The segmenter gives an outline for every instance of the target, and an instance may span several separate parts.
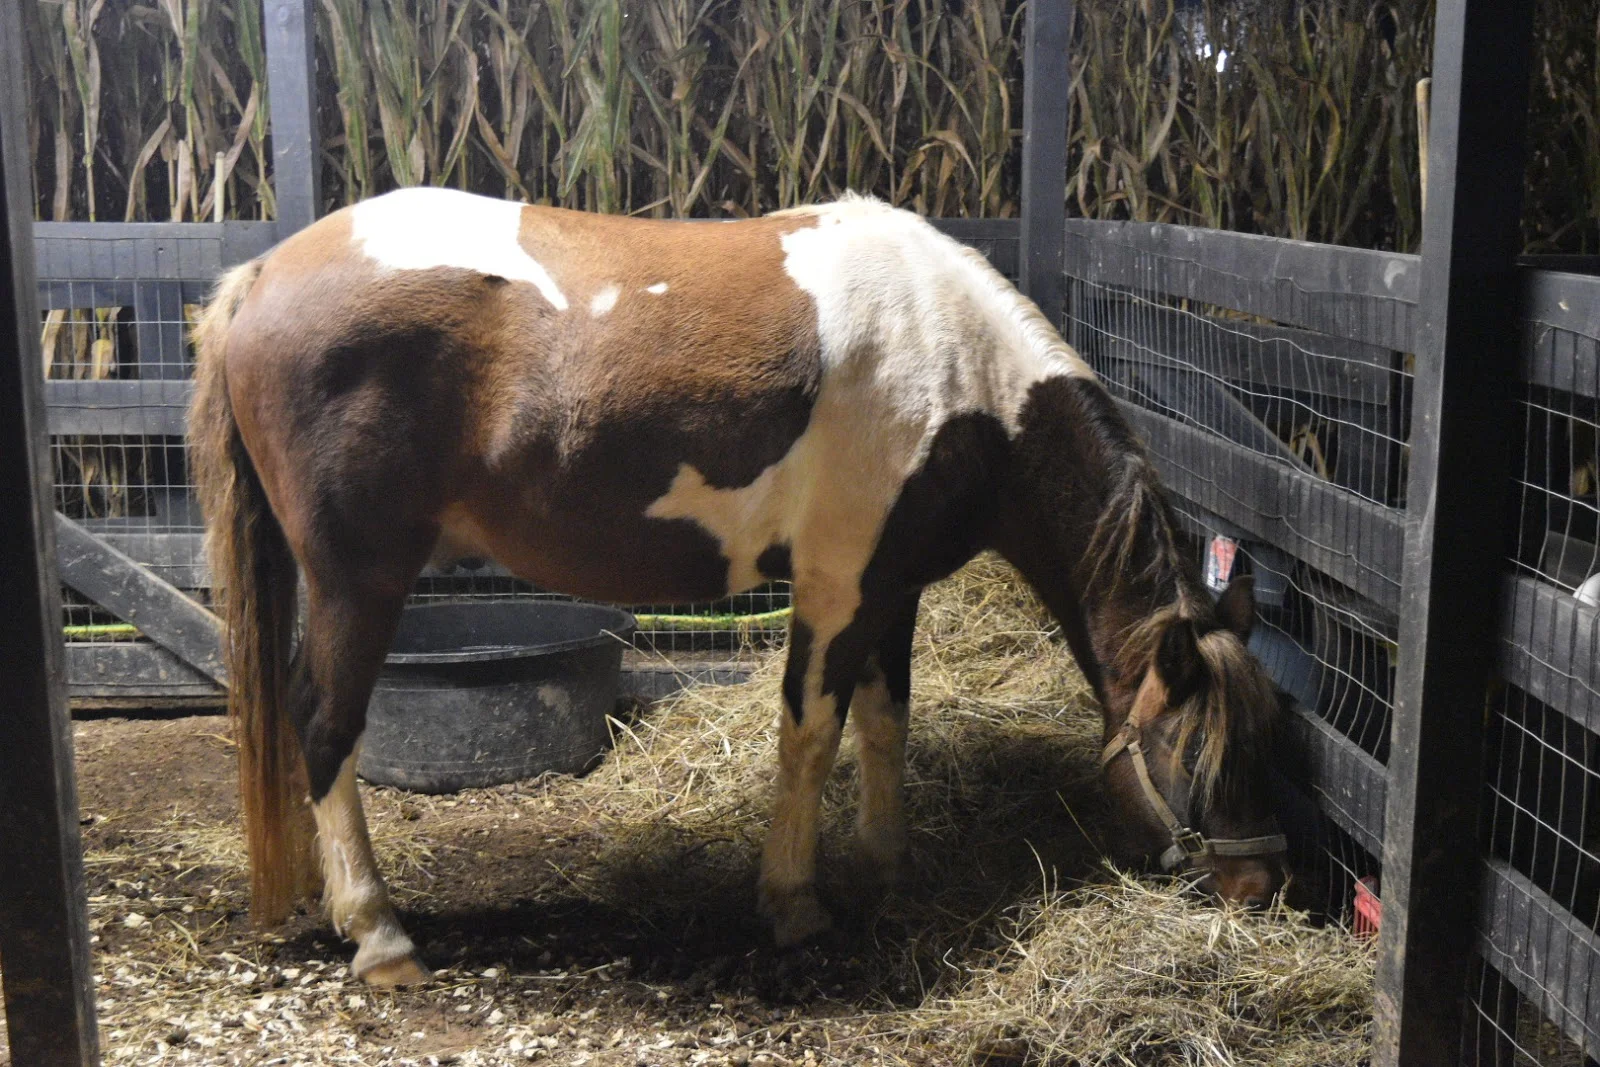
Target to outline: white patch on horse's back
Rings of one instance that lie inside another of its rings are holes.
[[[923,219],[869,198],[853,197],[807,212],[817,218],[816,226],[795,230],[781,238],[787,275],[815,300],[825,372],[857,357],[877,360],[873,375],[905,416],[927,420],[931,432],[952,415],[975,410],[993,413],[1013,432],[1030,387],[1038,381],[1055,376],[1095,377],[1092,371],[1043,319],[1036,307],[974,251],[935,230]]]
[[[653,295],[664,295],[669,289],[668,283],[663,281],[655,283],[649,286],[645,287],[644,291]]]
[[[762,580],[756,561],[766,547],[782,543],[790,548],[797,605],[820,647],[850,621],[860,600],[860,578],[877,550],[889,514],[908,479],[923,465],[936,434],[952,417],[971,412],[990,412],[1015,434],[1031,386],[1049,377],[1094,375],[1025,298],[979,256],[912,216],[867,198],[851,198],[836,204],[782,213],[786,217],[816,221],[781,237],[786,274],[814,300],[823,374],[806,429],[784,456],[744,487],[718,487],[689,464],[681,464],[670,487],[645,510],[647,518],[692,521],[714,538],[728,564],[728,592],[750,588]]]
[[[596,292],[590,302],[590,312],[593,317],[600,317],[606,315],[615,307],[620,296],[620,287],[615,284],[608,284]]]
[[[524,250],[519,240],[524,205],[436,187],[421,186],[402,189],[359,203],[352,210],[352,239],[364,254],[388,270],[464,269],[533,285],[556,310],[567,310],[569,302],[547,269]]]

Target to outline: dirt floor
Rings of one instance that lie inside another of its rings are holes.
[[[596,771],[435,798],[362,785],[374,839],[404,921],[438,980],[422,990],[375,994],[348,978],[349,950],[315,914],[265,934],[249,927],[229,722],[218,715],[77,721],[75,733],[103,1045],[108,1063],[281,1064],[697,1064],[1360,1063],[1365,1058],[1370,951],[1339,930],[1316,930],[1292,912],[1247,917],[1194,902],[1168,880],[1124,877],[1101,860],[1097,828],[1107,823],[1095,778],[1098,718],[1049,631],[1001,625],[998,636],[964,649],[960,615],[934,616],[919,647],[919,705],[910,756],[911,875],[886,896],[867,888],[850,861],[853,765],[847,749],[827,801],[823,887],[838,927],[811,947],[780,953],[754,910],[754,877],[772,774],[777,677],[770,666],[746,686],[697,690],[656,706],[619,708],[615,750]],[[963,591],[988,614],[1010,619],[1009,593]]]

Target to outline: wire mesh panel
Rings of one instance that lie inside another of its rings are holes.
[[[1600,1058],[1600,736],[1600,673],[1595,669],[1600,642],[1600,506],[1598,495],[1600,396],[1600,279],[1530,272],[1520,391],[1514,398],[1518,452],[1513,458],[1512,514],[1508,517],[1502,679],[1488,695],[1483,828],[1492,886],[1480,929],[1487,957],[1470,990],[1467,1062],[1475,1064],[1587,1064]]]
[[[1399,298],[1319,285],[1314,246],[1167,227],[1074,223],[1069,238],[1069,315],[1065,333],[1114,394],[1152,451],[1213,591],[1241,572],[1254,575],[1259,616],[1251,646],[1296,705],[1323,724],[1302,732],[1311,744],[1360,750],[1319,767],[1344,766],[1381,782],[1392,708],[1401,539],[1413,375]],[[1313,845],[1294,857],[1301,902],[1352,921],[1357,883],[1376,891],[1382,810],[1347,802],[1363,788],[1352,781],[1324,783],[1311,776],[1317,801],[1297,820]],[[1296,255],[1310,265],[1300,276],[1281,268]]]
[[[1586,1067],[1594,1062],[1563,1031],[1562,1027],[1544,1016],[1537,1002],[1525,998],[1514,984],[1481,958],[1474,966],[1469,981],[1469,999],[1462,1042],[1464,1062],[1485,1067]]]
[[[41,285],[44,308],[41,332],[57,510],[172,585],[203,597],[206,584],[200,560],[201,523],[192,498],[183,443],[183,414],[193,357],[185,337],[203,286],[171,279],[84,278],[47,280]],[[140,640],[135,630],[69,589],[64,590],[65,634],[70,644],[96,644]]]

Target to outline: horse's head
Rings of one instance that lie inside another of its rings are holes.
[[[1101,756],[1108,784],[1122,812],[1128,853],[1159,858],[1164,869],[1198,875],[1200,888],[1228,900],[1254,906],[1266,905],[1287,878],[1285,844],[1274,819],[1267,784],[1273,724],[1279,708],[1276,691],[1261,664],[1245,649],[1255,610],[1249,579],[1235,580],[1217,601],[1199,614],[1179,608],[1161,611],[1136,630],[1127,647],[1127,677],[1141,678],[1127,717]]]

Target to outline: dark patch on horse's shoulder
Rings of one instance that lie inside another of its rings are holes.
[[[504,277],[496,274],[487,274],[482,276],[482,279],[486,284],[497,287],[503,286],[508,284],[508,280]]]
[[[884,525],[878,545],[862,577],[862,593],[871,593],[876,584],[915,589],[947,576],[970,560],[986,544],[989,528],[998,511],[999,494],[1012,443],[998,418],[986,412],[970,412],[950,417],[935,434],[922,466],[905,481]]]
[[[756,559],[756,568],[761,575],[770,580],[790,580],[793,576],[791,550],[789,544],[773,544],[764,549]]]
[[[935,434],[923,465],[905,481],[887,517],[878,544],[861,577],[861,604],[853,621],[828,645],[822,691],[838,696],[842,715],[865,660],[878,640],[892,628],[905,603],[923,587],[956,571],[987,545],[997,515],[1011,443],[1004,426],[991,413],[971,412],[951,417]],[[910,686],[894,681],[890,696],[903,702]],[[888,670],[892,680],[910,671]]]
[[[782,684],[782,693],[786,706],[797,724],[803,722],[804,710],[804,682],[809,666],[813,636],[811,628],[797,614],[791,618],[788,652]]]

